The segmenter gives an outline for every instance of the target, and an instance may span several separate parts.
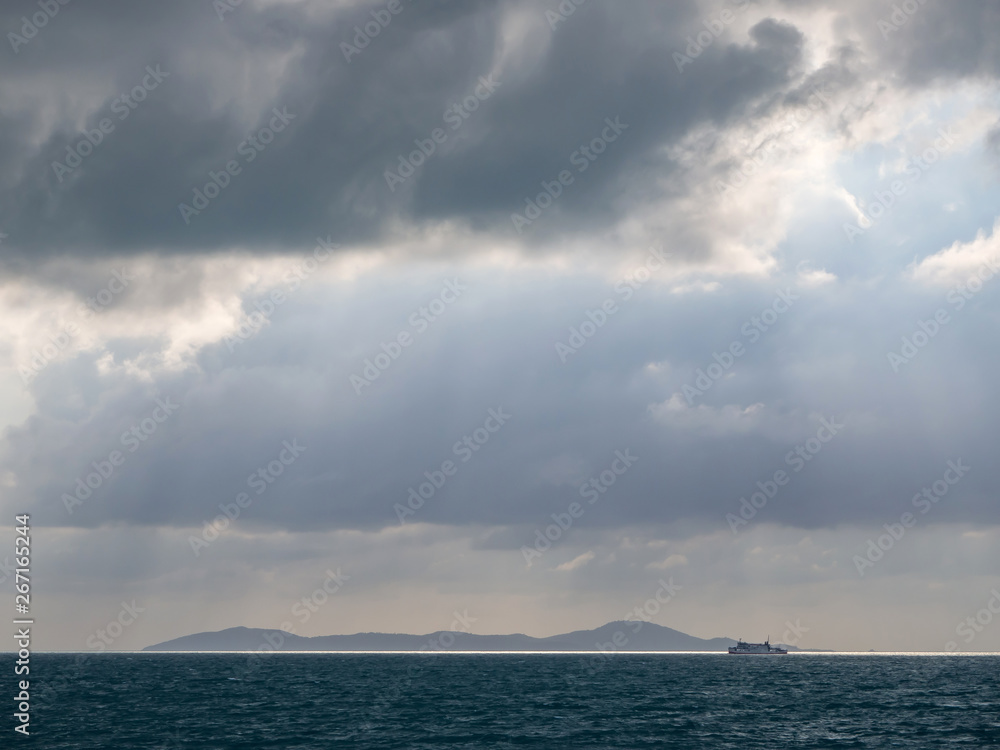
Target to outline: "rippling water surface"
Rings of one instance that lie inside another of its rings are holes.
[[[1000,748],[1000,656],[791,655],[783,657],[740,657],[721,654],[619,654],[610,658],[568,654],[279,654],[255,658],[240,654],[161,654],[35,655],[32,662],[33,714],[29,744],[41,748],[297,748],[649,748]],[[9,728],[0,747],[14,746]]]

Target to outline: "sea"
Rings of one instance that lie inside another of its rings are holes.
[[[103,750],[141,748],[282,748],[435,749],[478,748],[732,748],[737,749],[834,748],[1000,748],[1000,655],[792,654],[785,656],[731,656],[727,654],[624,653],[605,655],[571,653],[297,653],[252,655],[241,653],[168,653],[38,654],[32,655],[30,738],[15,734],[10,714],[0,747],[66,748]]]

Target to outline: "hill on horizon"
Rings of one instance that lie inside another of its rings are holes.
[[[280,630],[240,627],[188,635],[146,647],[142,651],[255,651],[259,650],[304,651],[560,651],[724,651],[737,641],[727,638],[704,639],[649,622],[631,621],[614,621],[594,629],[577,631],[541,638],[521,634],[483,635],[457,631],[442,631],[421,635],[375,632],[307,637]],[[793,646],[786,646],[789,651],[798,650]]]

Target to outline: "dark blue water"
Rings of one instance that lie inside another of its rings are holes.
[[[1000,748],[1000,657],[948,656],[841,656],[733,657],[726,655],[616,655],[611,658],[574,655],[458,654],[298,654],[252,657],[236,654],[108,654],[87,656],[44,654],[32,656],[33,713],[30,739],[16,735],[8,718],[0,747],[75,748],[548,748],[769,748]]]

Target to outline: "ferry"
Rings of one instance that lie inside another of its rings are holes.
[[[788,654],[787,650],[776,646],[772,647],[769,642],[769,638],[763,643],[750,643],[740,640],[737,641],[737,645],[728,648],[728,654],[761,654],[765,655],[776,654]]]

